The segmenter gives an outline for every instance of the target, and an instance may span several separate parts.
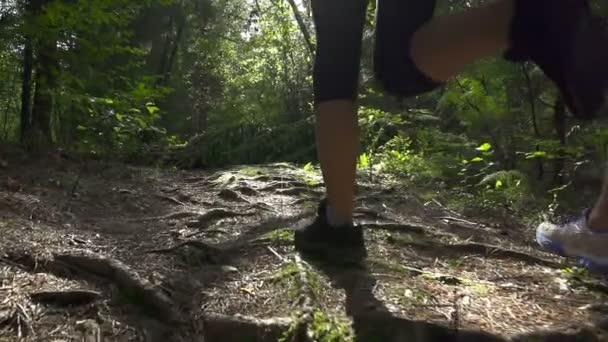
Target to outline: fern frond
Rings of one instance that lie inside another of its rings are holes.
[[[489,184],[494,184],[498,181],[501,181],[502,183],[509,184],[513,183],[517,180],[522,180],[526,179],[526,175],[519,171],[515,170],[501,170],[487,175],[477,184],[481,186]]]

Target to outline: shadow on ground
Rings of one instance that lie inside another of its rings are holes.
[[[314,257],[309,257],[305,260],[331,279],[333,286],[344,290],[346,295],[345,306],[346,313],[352,317],[356,341],[367,342],[401,342],[405,341],[424,342],[430,341],[465,342],[540,341],[554,342],[563,341],[581,342],[604,341],[594,332],[585,328],[573,333],[543,331],[515,336],[508,340],[500,336],[481,331],[459,329],[457,313],[452,315],[452,327],[404,318],[394,314],[373,294],[377,282],[365,264],[354,267],[346,267],[332,264]]]

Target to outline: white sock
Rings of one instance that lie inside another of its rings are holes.
[[[339,215],[337,215],[336,211],[332,209],[330,205],[326,205],[326,214],[329,225],[333,227],[338,227],[348,225],[352,225],[353,221],[352,218],[348,218],[342,217]]]

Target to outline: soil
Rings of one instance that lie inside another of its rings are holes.
[[[85,162],[55,158],[34,161],[4,156],[0,176],[0,341],[479,341],[605,341],[608,285],[603,277],[578,269],[573,261],[545,253],[534,244],[534,227],[517,224],[517,219],[498,223],[487,217],[464,217],[434,200],[423,200],[413,191],[378,175],[372,183],[362,174],[357,191],[357,222],[363,225],[369,256],[362,267],[342,267],[305,258],[293,250],[293,229],[312,219],[324,188],[319,174],[288,164],[233,167],[228,169],[183,171],[138,167],[98,161]]]

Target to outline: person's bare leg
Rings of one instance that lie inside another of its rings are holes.
[[[432,79],[441,82],[446,81],[462,71],[468,65],[480,59],[498,54],[509,47],[509,37],[514,8],[513,0],[499,0],[491,4],[454,14],[436,17],[423,26],[413,35],[410,48],[413,61],[422,72]]]
[[[316,132],[318,156],[321,162],[323,175],[327,190],[327,197],[330,208],[334,213],[330,219],[337,220],[338,225],[351,223],[354,204],[356,169],[356,163],[359,145],[359,129],[355,102],[348,100],[336,100],[319,103],[317,110],[317,119]]]
[[[588,223],[590,227],[593,231],[606,233],[608,230],[608,177],[605,177],[604,182],[601,193],[596,202],[589,215],[589,219]]]

